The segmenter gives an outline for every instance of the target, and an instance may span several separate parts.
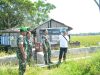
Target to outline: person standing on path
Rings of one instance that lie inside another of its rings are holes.
[[[68,36],[66,30],[63,30],[61,35],[59,36],[60,46],[60,48],[59,59],[58,63],[61,63],[62,56],[63,57],[63,61],[67,60],[66,59],[66,55],[68,48],[69,37]]]
[[[26,45],[27,45],[24,39],[26,35],[27,29],[25,27],[21,27],[23,28],[20,28],[20,34],[17,40],[18,50],[17,48],[16,54],[17,52],[17,56],[19,63],[19,75],[24,75],[26,68],[26,60],[27,58],[25,50],[26,52]]]
[[[48,30],[45,30],[43,31],[44,35],[42,37],[42,42],[43,48],[44,58],[45,64],[51,64],[52,63],[51,60],[51,47],[48,37]]]
[[[27,62],[29,66],[32,64],[32,59],[33,61],[32,57],[32,53],[33,43],[33,39],[32,35],[30,31],[28,31],[26,35],[26,39],[28,44],[27,55]]]

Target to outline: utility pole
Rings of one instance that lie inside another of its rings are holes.
[[[94,0],[98,7],[100,8],[100,0]]]
[[[97,5],[99,8],[100,11],[100,0],[94,0]]]

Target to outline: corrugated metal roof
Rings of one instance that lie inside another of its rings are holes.
[[[0,32],[4,33],[2,32],[6,33],[10,33],[11,32],[12,33],[19,32],[19,28],[9,28],[11,29],[1,30],[0,31]]]

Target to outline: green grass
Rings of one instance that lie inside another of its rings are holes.
[[[98,42],[100,42],[100,35],[96,35],[94,36],[71,36],[71,42],[79,41],[81,43],[81,47],[96,46],[98,46]]]
[[[7,52],[0,50],[0,57],[10,55],[15,54],[15,51],[9,51]]]
[[[6,66],[7,67],[3,66],[1,67],[0,68],[0,75],[18,75],[18,69],[14,67]]]
[[[83,60],[82,58],[82,60],[72,61],[67,62],[69,61],[65,62],[67,63],[62,63],[59,67],[51,68],[50,70],[46,68],[42,68],[38,67],[34,66],[36,67],[28,67],[28,65],[26,71],[25,75],[100,75],[100,52],[96,52],[98,53],[94,53],[92,56],[92,58]],[[16,65],[12,66],[11,64],[7,65],[4,65],[0,66],[0,75],[18,75],[18,66]]]

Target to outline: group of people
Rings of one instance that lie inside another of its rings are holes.
[[[67,31],[66,30],[62,30],[61,33],[61,35],[59,35],[60,51],[59,54],[58,64],[62,63],[61,62],[62,57],[63,57],[63,61],[67,60],[66,59],[66,55],[68,48],[69,37]],[[44,56],[45,64],[51,64],[52,63],[51,60],[51,47],[48,35],[48,30],[45,30],[43,31],[44,35],[42,36],[42,40],[43,50]]]
[[[17,52],[17,56],[19,61],[19,75],[24,75],[24,73],[26,69],[26,65],[28,62],[29,67],[30,66],[32,59],[32,54],[33,42],[33,38],[30,31],[28,31],[30,30],[24,27],[23,27],[21,28],[20,29],[20,34],[17,40],[18,48]],[[41,39],[42,39],[42,45],[43,49],[44,57],[45,64],[51,64],[52,63],[51,60],[51,45],[49,40],[48,31],[49,30],[44,30],[43,32],[44,34]],[[63,57],[63,61],[67,60],[66,59],[66,55],[68,47],[68,44],[69,38],[66,31],[67,30],[63,30],[61,35],[59,35],[60,48],[59,57],[58,64],[62,63],[61,62],[62,57]]]
[[[15,52],[17,52],[17,56],[19,63],[19,75],[24,75],[24,73],[26,69],[26,66],[27,62],[29,66],[30,66],[32,62],[31,58],[32,60],[32,54],[33,42],[33,38],[29,29],[24,27],[21,27],[20,30],[20,34],[17,40],[18,50]]]

